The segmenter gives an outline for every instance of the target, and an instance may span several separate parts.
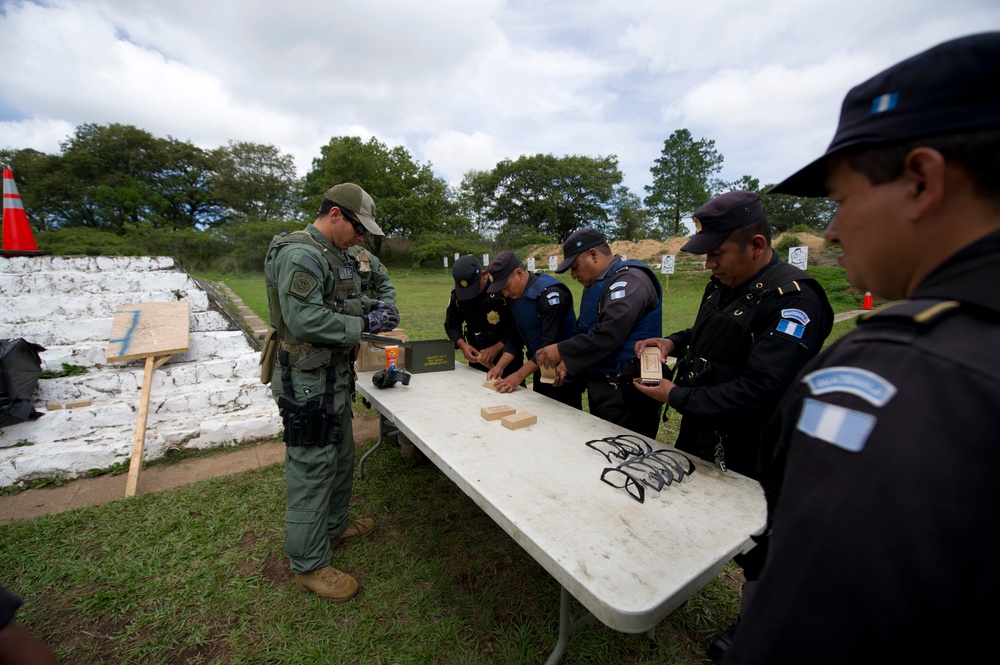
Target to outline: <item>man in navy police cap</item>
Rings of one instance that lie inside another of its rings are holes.
[[[839,206],[825,238],[842,249],[840,260],[852,285],[895,302],[872,313],[807,366],[784,400],[774,427],[781,429],[765,484],[772,532],[768,558],[728,655],[727,663],[862,663],[919,662],[936,652],[952,663],[989,660],[991,634],[998,619],[1000,522],[994,513],[1000,502],[1000,446],[1000,182],[1000,31],[951,40],[896,64],[847,92],[834,138],[825,154],[770,190],[800,196],[827,196]]]

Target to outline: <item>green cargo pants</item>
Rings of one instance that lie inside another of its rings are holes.
[[[350,383],[353,373],[348,361],[336,366],[334,408],[341,416],[341,439],[339,443],[325,446],[286,446],[285,465],[286,482],[285,551],[291,560],[291,570],[295,573],[307,573],[329,565],[331,560],[330,539],[338,536],[349,526],[349,503],[352,492],[355,455],[350,394]],[[295,398],[300,401],[325,394],[327,374],[325,368],[314,371],[291,371],[291,377]],[[277,372],[271,383],[275,400],[281,391],[282,383]]]

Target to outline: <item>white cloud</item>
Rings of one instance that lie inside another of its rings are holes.
[[[945,39],[1000,24],[1000,7],[992,0],[954,0],[943,10],[935,0],[843,0],[837,4],[787,0],[749,5],[732,0],[692,3],[657,0],[553,0],[543,3],[496,0],[442,0],[431,3],[392,0],[332,4],[323,0],[286,0],[278,4],[252,0],[51,0],[4,4],[0,19],[0,42],[5,46],[5,65],[0,70],[0,147],[30,147],[52,153],[80,124],[120,122],[211,148],[236,139],[272,144],[293,155],[301,175],[332,136],[353,135],[406,147],[419,162],[431,162],[436,173],[455,184],[469,168],[488,169],[500,159],[535,153],[617,155],[628,185],[642,197],[651,164],[672,132],[685,126],[697,137],[712,138],[725,157],[727,179],[749,173],[766,181],[781,178],[826,148],[845,90],[892,62]]]

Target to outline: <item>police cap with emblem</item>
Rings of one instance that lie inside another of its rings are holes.
[[[455,285],[456,296],[458,300],[469,300],[477,296],[480,292],[480,285],[482,269],[479,261],[473,255],[466,255],[461,257],[454,262],[452,272]]]
[[[592,248],[600,246],[607,243],[605,236],[595,229],[587,227],[573,232],[567,239],[563,245],[563,259],[555,270],[556,273],[563,273],[569,269],[576,257]]]
[[[495,257],[489,264],[486,269],[493,279],[492,283],[488,288],[488,293],[495,293],[500,291],[506,283],[508,277],[517,269],[522,267],[521,261],[512,250],[506,250]]]
[[[369,233],[375,235],[384,236],[383,232],[375,220],[375,205],[371,196],[357,184],[351,183],[344,183],[333,186],[326,191],[324,198],[333,202],[358,218]]]
[[[945,42],[896,64],[850,90],[844,99],[836,132],[824,155],[773,187],[767,192],[807,196],[825,196],[827,160],[831,155],[850,147],[893,143],[927,137],[966,133],[1000,126],[1000,31],[971,35]]]
[[[707,202],[692,215],[699,231],[681,247],[682,251],[694,254],[707,254],[715,249],[728,238],[731,232],[767,218],[759,196],[752,191],[733,191],[721,195]]]

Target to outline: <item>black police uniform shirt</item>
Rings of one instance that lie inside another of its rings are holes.
[[[475,348],[481,350],[505,339],[513,328],[514,324],[513,316],[505,298],[501,293],[488,293],[485,289],[473,298],[466,300],[459,300],[453,288],[445,316],[444,327],[447,337],[453,342],[463,339]]]
[[[579,334],[559,343],[559,351],[568,373],[573,376],[582,375],[591,367],[619,349],[625,341],[640,318],[659,304],[659,294],[646,273],[640,270],[623,270],[614,275],[615,282],[624,282],[624,286],[613,290],[607,289],[602,293],[600,307],[601,313],[598,324],[585,333]],[[597,279],[603,278],[621,259],[617,257]]]
[[[714,461],[716,451],[701,441],[707,430],[725,432],[724,458],[728,468],[757,479],[760,436],[785,391],[805,364],[819,353],[832,328],[833,316],[824,292],[814,281],[807,281],[781,294],[775,289],[762,300],[748,333],[751,337],[748,358],[733,379],[715,385],[691,387],[677,386],[671,390],[669,404],[682,415],[677,447]],[[746,284],[731,288],[722,285],[713,275],[701,300],[704,308],[706,299],[714,293],[721,299],[720,311],[746,297],[751,286],[765,278],[766,273],[783,264],[775,252],[770,262]],[[675,344],[674,356],[680,358],[689,345],[693,344],[692,328],[668,335]],[[712,331],[706,330],[701,334],[710,335]]]
[[[987,657],[998,617],[1000,524],[995,513],[1000,505],[1000,299],[1000,232],[963,250],[933,272],[909,298],[873,312],[807,366],[784,400],[774,425],[782,431],[764,487],[774,510],[769,556],[731,649],[732,663],[845,663],[924,662],[928,639],[947,644],[947,662],[977,662]]]

